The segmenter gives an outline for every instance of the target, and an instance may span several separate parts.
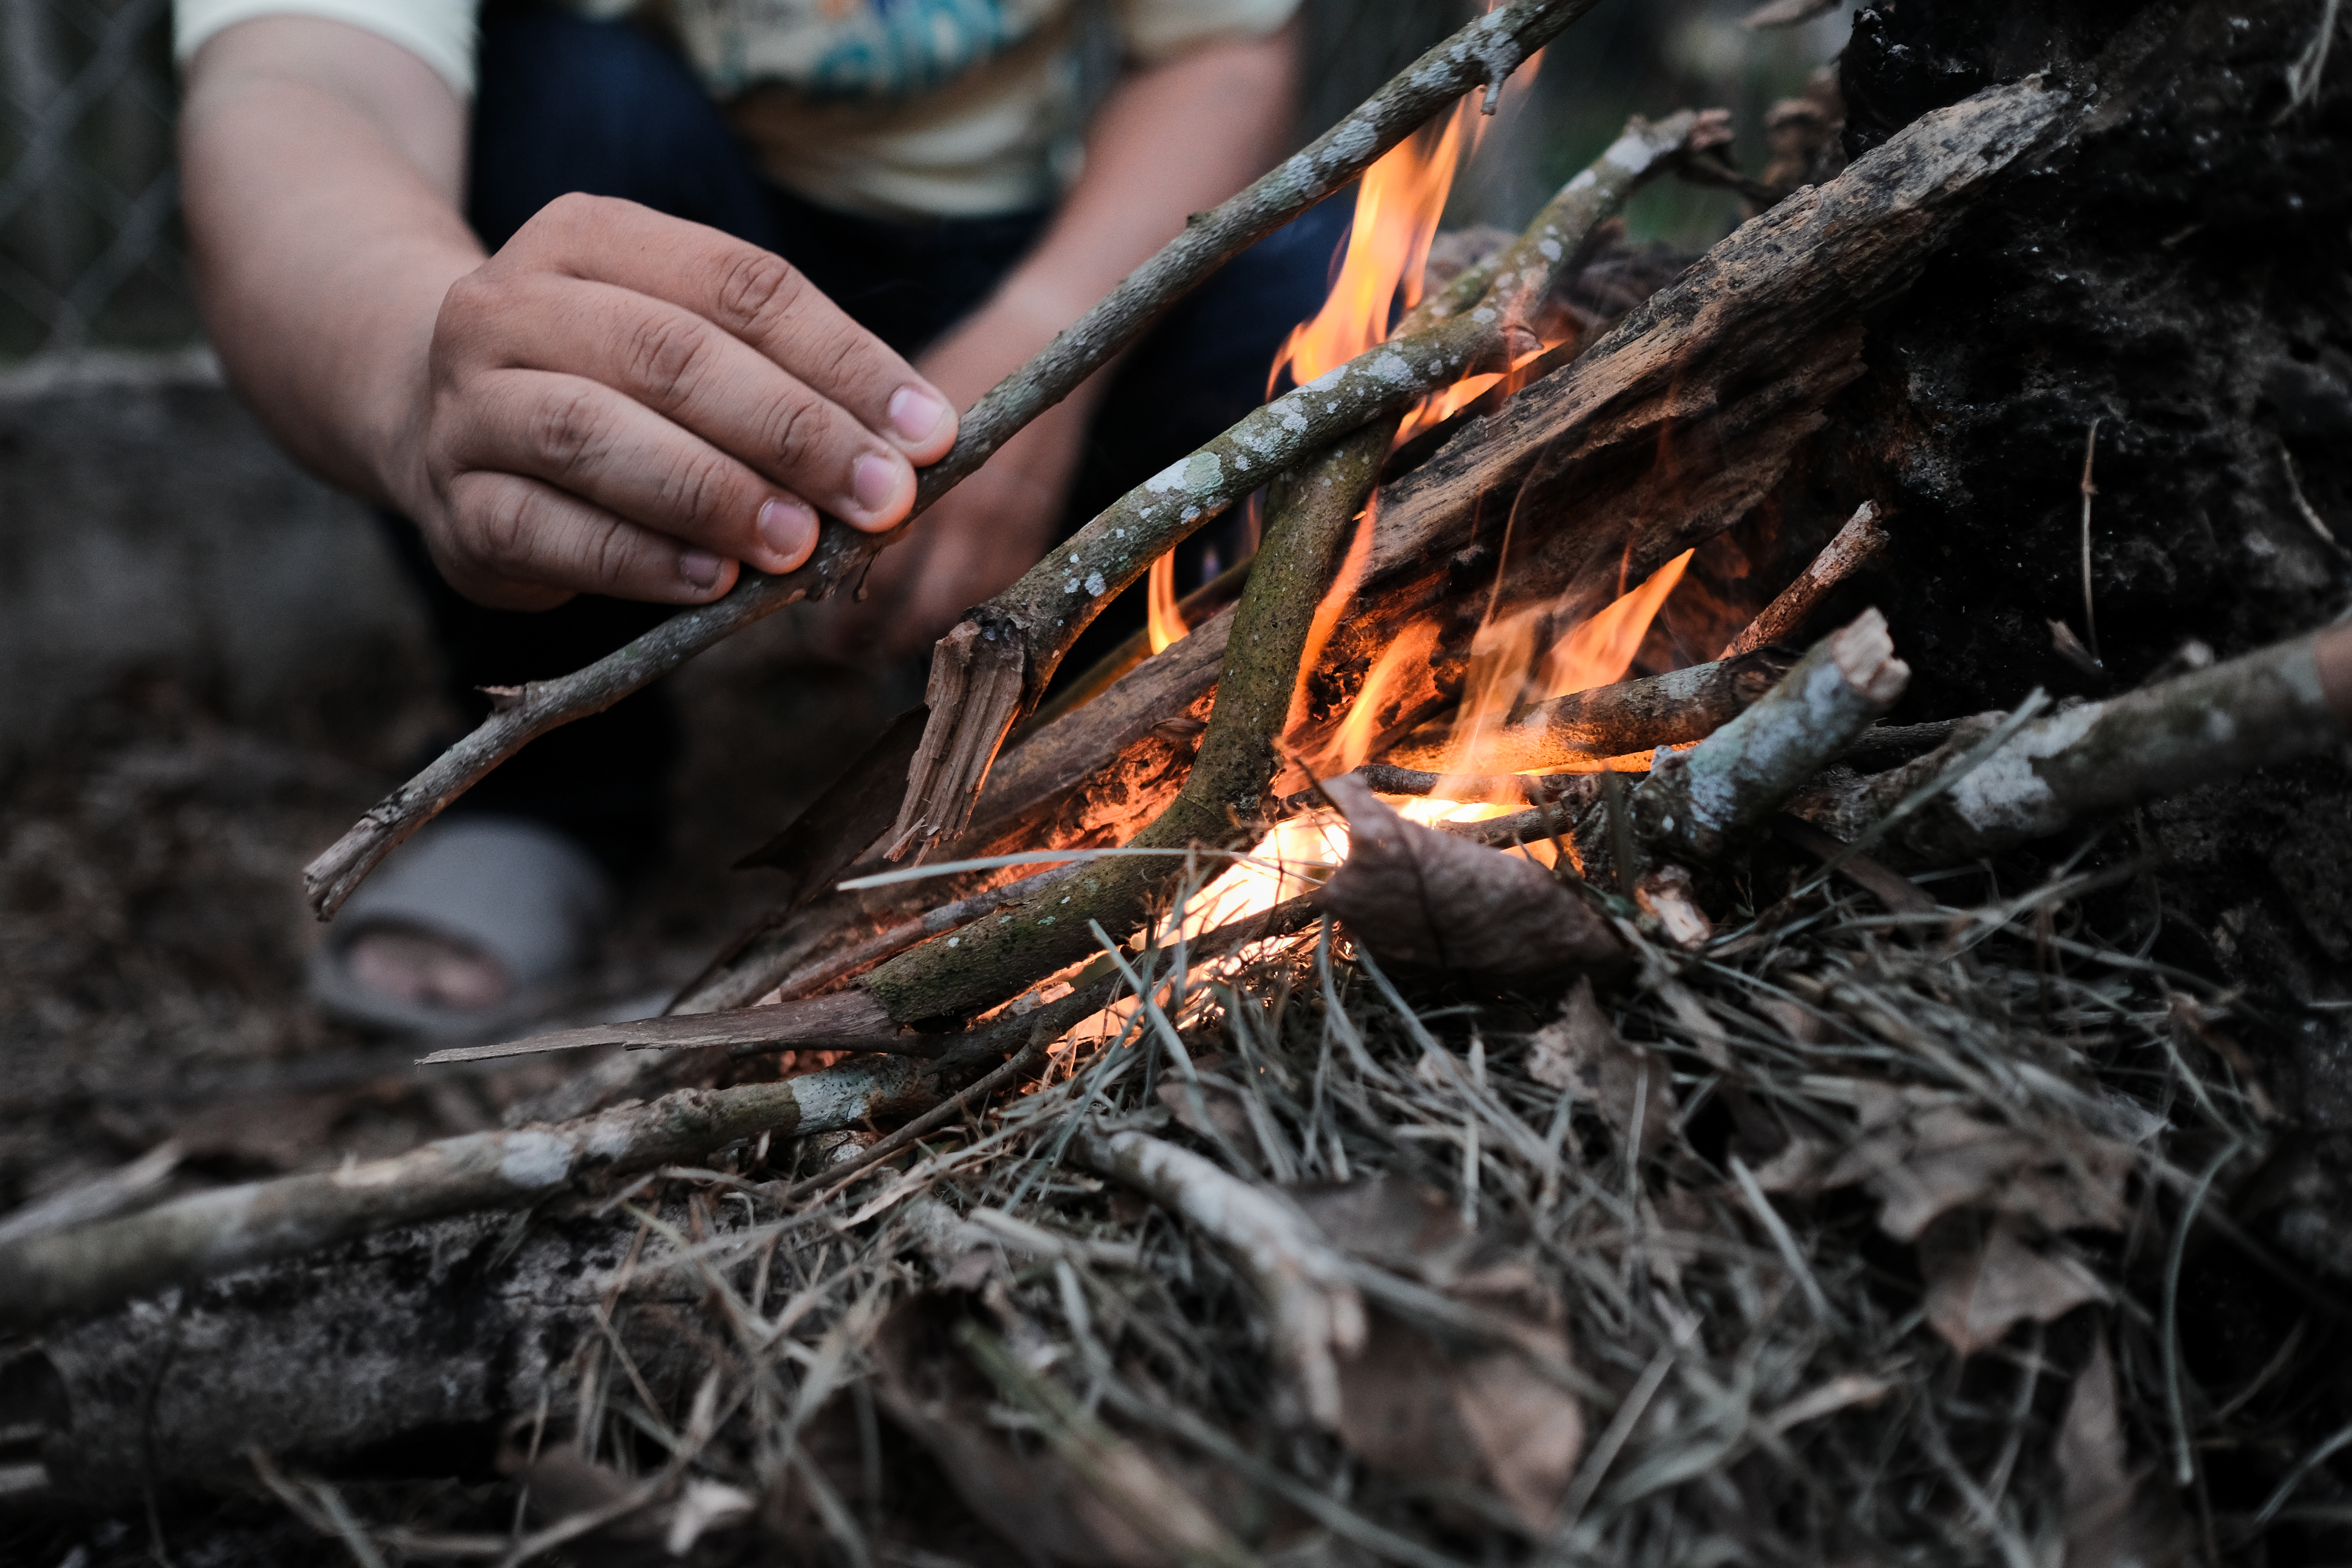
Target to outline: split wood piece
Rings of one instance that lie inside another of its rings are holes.
[[[1503,371],[1541,349],[1533,317],[1543,298],[1579,255],[1591,233],[1642,183],[1698,142],[1724,135],[1723,116],[1683,111],[1653,127],[1637,119],[1598,161],[1570,182],[1490,266],[1471,269],[1407,315],[1389,340],[1256,410],[1202,447],[1129,491],[1009,588],[977,609],[940,643],[929,699],[933,716],[910,775],[891,854],[965,826],[997,748],[1025,710],[1034,706],[1069,648],[1104,607],[1196,529],[1273,477],[1367,423],[1397,416],[1423,397],[1474,374]]]
[[[1651,776],[1632,796],[1634,828],[1646,840],[1681,858],[1706,859],[1719,855],[1733,836],[1765,820],[1891,707],[1907,686],[1910,668],[1895,657],[1884,617],[1874,607],[1813,647],[1769,693],[1731,722],[1688,751],[1664,752],[1654,759]]]
[[[1675,282],[1636,308],[1571,365],[1524,389],[1493,418],[1469,424],[1423,466],[1384,489],[1372,563],[1325,660],[1344,690],[1407,628],[1432,622],[1442,629],[1440,651],[1393,684],[1383,704],[1418,721],[1424,705],[1454,697],[1486,603],[1470,591],[1509,570],[1494,600],[1497,616],[1546,605],[1560,625],[1591,615],[1629,583],[1734,525],[1780,481],[1797,448],[1823,423],[1826,402],[1861,372],[1862,314],[1906,288],[1953,226],[2006,173],[2059,142],[2078,122],[2069,94],[2033,78],[1927,114],[1824,184],[1800,191],[1726,238]],[[1302,755],[1322,755],[1343,714],[1334,710],[1292,741]]]
[[[1268,788],[1308,647],[1397,424],[1392,416],[1359,430],[1306,469],[1279,479],[1270,489],[1264,539],[1248,584],[1235,608],[1224,668],[1199,751],[1173,802],[1130,843],[1134,848],[1179,851],[1193,846],[1244,847],[1261,831]],[[934,938],[876,968],[860,983],[899,1022],[971,1016],[1084,956],[1096,945],[1091,923],[1124,936],[1186,872],[1187,858],[1172,855],[1111,858],[1074,868],[1068,877],[957,939]]]
[[[676,1091],[649,1104],[621,1107],[576,1122],[441,1140],[393,1158],[192,1194],[139,1214],[0,1247],[0,1331],[27,1330],[60,1318],[88,1314],[171,1285],[226,1274],[411,1222],[468,1211],[529,1207],[580,1178],[633,1173],[701,1157],[715,1148],[764,1133],[795,1135],[848,1129],[927,1108],[938,1098],[943,1073],[970,1066],[979,1044],[971,1050],[926,1065],[898,1057],[867,1058],[779,1082]]]
[[[1514,772],[1549,767],[1559,768],[1699,741],[1736,717],[1771,689],[1790,667],[1791,659],[1769,648],[1759,648],[1715,662],[1554,698],[1532,706],[1521,717],[1482,732],[1475,763],[1484,769]],[[1388,750],[1385,760],[1404,768],[1443,769],[1454,750],[1451,724],[1425,726]]]
[[[736,862],[735,869],[769,869],[783,874],[779,904],[795,907],[827,890],[845,868],[879,837],[888,825],[890,794],[900,784],[919,741],[926,715],[919,707],[900,715],[797,817],[761,846]]]
[[[1865,501],[1801,574],[1769,605],[1718,656],[1727,660],[1796,637],[1832,589],[1883,551],[1888,540],[1873,502]]]
[[[2307,635],[2102,702],[2086,703],[2029,723],[1987,760],[1918,812],[1887,830],[1893,847],[1912,863],[1933,866],[1969,860],[2059,831],[2080,819],[2342,746],[2352,735],[2352,623]],[[1815,814],[1815,824],[1841,838],[1853,839],[1984,742],[2005,716],[1992,713],[1962,722],[1942,750],[1864,782],[1853,794]]]
[[[431,1067],[613,1046],[639,1050],[762,1046],[867,1051],[931,1059],[943,1055],[957,1043],[953,1036],[913,1034],[898,1029],[862,993],[850,992],[747,1009],[611,1022],[549,1032],[512,1041],[442,1049],[419,1058],[418,1065]]]
[[[1166,310],[1229,258],[1348,184],[1404,137],[1472,88],[1484,83],[1490,113],[1509,74],[1598,0],[1512,0],[1476,19],[1432,48],[1336,125],[1238,195],[1188,221],[1186,229],[964,414],[951,452],[919,475],[915,505],[907,521],[885,534],[862,534],[830,518],[824,521],[814,554],[795,572],[772,577],[745,570],[736,588],[714,603],[680,613],[594,664],[557,679],[530,682],[506,697],[478,728],[374,807],[305,870],[306,892],[320,919],[331,918],[382,858],[499,763],[547,731],[603,710],[747,626],[803,598],[821,599],[856,574],[945,492],[975,470],[1014,435],[1118,355]]]
[[[1285,1195],[1231,1175],[1204,1157],[1139,1132],[1084,1131],[1072,1139],[1069,1151],[1077,1164],[1137,1188],[1234,1253],[1267,1308],[1276,1357],[1288,1374],[1307,1416],[1325,1429],[1336,1429],[1341,1414],[1337,1356],[1352,1356],[1364,1343],[1368,1327],[1363,1302],[1350,1279],[1350,1267],[1311,1221]]]

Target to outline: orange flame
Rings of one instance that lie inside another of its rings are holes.
[[[1183,619],[1174,584],[1174,559],[1172,551],[1156,558],[1149,570],[1147,598],[1147,626],[1150,649],[1154,656],[1189,634],[1189,628]]]
[[[1656,571],[1641,586],[1621,596],[1555,645],[1546,657],[1537,678],[1537,700],[1566,695],[1622,680],[1658,612],[1681,580],[1696,552],[1688,549]]]
[[[1323,768],[1331,774],[1351,771],[1366,761],[1379,736],[1380,710],[1391,687],[1400,681],[1416,661],[1425,662],[1436,647],[1438,627],[1433,620],[1410,626],[1383,649],[1366,673],[1364,683],[1338,729]]]
[[[1426,132],[1407,138],[1377,161],[1360,179],[1349,245],[1339,273],[1317,317],[1295,329],[1276,357],[1268,384],[1286,365],[1296,382],[1305,384],[1387,339],[1392,310],[1400,300],[1407,310],[1419,302],[1423,268],[1464,149],[1465,118],[1475,112],[1467,98],[1432,142]]]

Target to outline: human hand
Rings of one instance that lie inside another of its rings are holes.
[[[1012,437],[977,470],[931,505],[908,534],[875,558],[859,585],[863,595],[845,590],[812,613],[812,638],[824,652],[843,661],[873,654],[898,657],[925,651],[971,608],[1014,583],[1049,548],[1082,453],[1084,436],[1096,405],[1098,377]],[[1055,317],[1027,308],[1018,289],[1002,295],[918,359],[920,373],[965,408],[1051,340]]]
[[[814,549],[820,510],[868,532],[887,530],[908,515],[915,494],[915,467],[944,457],[956,437],[955,404],[775,256],[708,228],[617,200],[572,195],[548,205],[491,258],[448,288],[433,329],[421,399],[386,486],[416,521],[444,576],[468,597],[497,608],[548,608],[582,591],[675,605],[707,602],[731,588],[740,563],[772,574],[797,568]]]

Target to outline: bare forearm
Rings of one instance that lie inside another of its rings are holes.
[[[183,116],[182,151],[197,282],[209,331],[234,380],[277,436],[302,459],[338,484],[382,500],[404,500],[395,457],[399,433],[418,406],[435,318],[450,284],[480,263],[483,254],[457,212],[465,106],[421,61],[385,43],[367,64],[368,92],[406,113],[375,114],[364,98],[345,94],[305,47],[307,24],[272,22],[230,30],[197,57]]]

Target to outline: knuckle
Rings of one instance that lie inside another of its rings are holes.
[[[702,459],[688,462],[667,479],[661,498],[668,516],[718,522],[728,509],[727,501],[733,486],[723,464],[717,459]]]
[[[782,400],[772,413],[766,436],[767,449],[788,467],[811,458],[823,424],[813,403],[804,398],[795,397]]]
[[[565,392],[545,399],[530,413],[527,438],[531,448],[564,471],[593,463],[601,456],[604,441],[602,418],[593,398],[585,392]]]
[[[789,310],[802,290],[797,270],[782,258],[766,251],[751,250],[739,257],[729,268],[718,292],[719,306],[731,330],[741,331],[751,330]]]
[[[659,320],[643,325],[635,334],[631,348],[631,373],[651,397],[674,405],[688,394],[709,353],[707,334],[692,321]]]

